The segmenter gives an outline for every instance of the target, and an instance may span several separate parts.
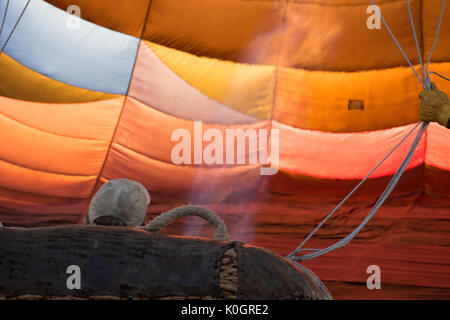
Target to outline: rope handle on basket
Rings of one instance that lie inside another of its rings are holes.
[[[182,206],[173,209],[156,217],[152,220],[144,227],[142,229],[155,233],[160,231],[173,222],[178,219],[183,217],[190,216],[196,216],[202,218],[214,226],[215,230],[215,240],[220,241],[229,241],[229,236],[228,231],[226,225],[222,219],[217,215],[213,212],[205,208],[196,206]]]

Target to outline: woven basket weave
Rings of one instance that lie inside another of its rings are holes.
[[[0,299],[24,300],[43,299],[49,300],[60,299],[129,300],[239,299],[250,300],[285,299],[332,299],[327,290],[315,276],[275,253],[265,249],[251,246],[241,242],[181,237],[169,237],[145,230],[125,227],[71,225],[57,227],[25,229],[19,228],[0,228]],[[67,289],[67,267],[74,264],[81,267],[81,288],[77,290]],[[226,228],[222,228],[221,237],[228,238]]]

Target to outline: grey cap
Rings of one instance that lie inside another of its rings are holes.
[[[88,218],[92,225],[97,218],[105,216],[112,216],[120,219],[128,225],[126,226],[135,227],[140,226],[143,222],[145,218],[148,206],[150,203],[150,196],[146,188],[141,183],[124,178],[122,179],[110,180],[100,188],[93,198],[90,204]]]

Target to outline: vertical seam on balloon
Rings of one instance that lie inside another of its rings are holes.
[[[102,174],[110,153],[119,125],[128,99],[128,95],[133,79],[134,73],[136,66],[142,41],[143,40],[139,39],[139,44],[137,47],[136,58],[135,58],[129,82],[128,87],[122,106],[119,116],[117,120],[115,128],[113,132],[107,153],[103,164],[98,175],[96,183],[97,184]],[[94,189],[95,191],[95,187],[94,185]]]
[[[139,39],[139,44],[137,47],[137,51],[135,60],[133,66],[127,91],[123,101],[121,110],[119,115],[112,135],[111,138],[108,149],[105,156],[102,166],[99,171],[96,181],[90,194],[89,200],[93,196],[96,189],[96,187],[102,175],[111,151],[116,135],[119,126],[128,98],[128,93],[130,89],[139,53],[141,44],[143,40]],[[81,213],[81,215],[83,215],[87,208],[85,207]]]
[[[93,197],[97,185],[100,180],[101,177],[105,167],[115,138],[119,125],[128,97],[126,94],[124,97],[124,102],[122,103],[122,107],[119,115],[112,135],[111,138],[108,149],[105,156],[102,166],[99,171],[95,182],[89,196],[88,199],[89,200]],[[86,205],[80,214],[82,216],[85,214],[90,204],[90,201],[88,201]]]
[[[99,172],[99,173],[96,184],[97,184],[102,174],[110,153],[119,125],[129,96],[128,95],[131,85],[138,58],[139,53],[142,42],[142,40],[139,40],[139,44],[137,50],[137,52],[132,71],[126,95],[125,94],[124,99],[120,113],[117,120],[115,128],[112,135],[108,150],[103,164]],[[95,191],[95,187],[94,185],[94,189]]]
[[[144,24],[141,33],[139,40],[139,44],[137,48],[136,54],[131,73],[126,93],[119,116],[117,120],[115,128],[112,135],[108,150],[105,156],[103,164],[99,171],[97,178],[90,195],[89,199],[91,199],[94,194],[96,187],[99,182],[102,175],[110,154],[119,125],[129,96],[128,96],[131,86],[140,50],[143,40],[142,40],[147,24],[149,17],[150,10],[152,2],[152,0],[149,0],[149,4],[148,6]],[[87,206],[83,208],[82,212],[79,214],[84,215],[90,204],[88,200]]]
[[[149,0],[149,4],[147,9],[146,18],[141,34],[140,38],[142,42],[142,40],[148,23],[149,17],[151,6],[153,2],[153,0]]]
[[[137,48],[136,54],[131,73],[126,94],[126,97],[128,97],[131,86],[133,79],[134,74],[136,67],[137,62],[141,46],[143,41],[142,39],[146,28],[152,2],[152,0],[149,0],[149,4],[147,10],[147,12],[145,16],[145,20],[141,33],[139,40],[139,44]],[[125,106],[125,103],[126,99],[125,99],[124,104]]]
[[[127,98],[128,97],[131,86],[133,79],[134,74],[136,67],[137,62],[140,50],[143,40],[142,40],[147,24],[148,19],[149,17],[150,9],[152,2],[152,0],[149,0],[149,3],[145,17],[144,25],[143,26],[139,40],[139,44],[137,50],[136,55],[133,66],[126,94]],[[124,104],[125,106],[125,101]]]

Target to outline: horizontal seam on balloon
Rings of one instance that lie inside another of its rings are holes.
[[[0,199],[3,200],[0,206],[0,214],[2,213],[18,215],[28,215],[28,214],[32,215],[38,219],[53,220],[59,218],[55,215],[62,214],[64,217],[69,216],[78,216],[78,213],[70,212],[61,212],[61,210],[51,211],[46,211],[46,213],[36,212],[36,207],[50,207],[44,203],[45,200],[37,200],[32,203],[27,202],[23,204],[15,202],[10,199],[6,198],[2,198],[0,194]],[[45,197],[52,198],[56,200],[63,199],[72,199],[75,201],[82,203],[88,200],[85,198],[68,198],[60,196],[47,195],[43,194],[34,194],[24,191],[24,192],[13,190],[11,191],[16,192],[25,193],[33,196]],[[75,206],[81,204],[75,204],[61,202],[57,202],[54,206],[56,207],[71,208]],[[5,204],[12,204],[12,208],[6,206]],[[21,210],[16,209],[21,207]],[[24,217],[22,216],[19,218],[19,219]],[[52,217],[54,219],[48,219]]]
[[[119,153],[121,148],[141,156],[149,159],[152,161],[163,163],[169,165],[171,165],[175,167],[185,168],[198,169],[213,170],[218,169],[233,169],[245,167],[245,168],[249,168],[253,167],[257,168],[260,167],[260,164],[255,164],[233,165],[233,167],[232,167],[224,165],[216,165],[213,167],[204,167],[209,165],[200,165],[202,166],[196,165],[177,165],[173,163],[160,159],[155,158],[151,156],[144,154],[129,147],[123,145],[117,142],[113,142],[113,145],[117,145],[119,148]]]
[[[113,93],[94,90],[74,85],[67,82],[56,79],[55,79],[36,70],[30,67],[25,65],[21,62],[9,55],[5,52],[2,54],[6,55],[15,62],[24,68],[25,68],[30,72],[34,73],[43,77],[51,81],[53,81],[72,87],[72,88],[82,90],[86,90],[93,93],[105,94],[115,96],[122,96],[125,94],[117,93]],[[104,101],[102,100],[97,100],[100,101]],[[103,100],[107,100],[109,99],[105,99]],[[113,98],[115,97],[110,97]]]
[[[0,161],[10,165],[28,170],[39,172],[47,174],[65,176],[71,177],[88,178],[96,178],[96,175],[90,174],[82,175],[84,174],[76,174],[64,173],[47,170],[40,169],[29,167],[25,165],[12,162],[7,160],[0,157]]]
[[[304,0],[289,0],[293,2],[292,3],[300,5],[313,5],[329,7],[346,7],[369,6],[366,1],[362,1],[358,3],[337,3],[339,4],[327,3],[318,1]],[[375,4],[379,5],[383,5],[395,3],[405,1],[403,0],[380,0]]]
[[[424,161],[425,165],[433,167],[439,169],[439,170],[448,171],[450,172],[450,163],[449,163],[447,168],[444,167],[437,163],[438,161],[431,161],[429,159],[430,155],[429,154],[429,150],[425,155],[425,159]],[[443,162],[441,161],[439,161],[439,162]]]
[[[152,106],[143,101],[139,98],[134,95],[129,95],[128,97],[144,105],[145,106],[154,110],[168,116],[173,117],[180,120],[191,121],[201,121],[206,124],[215,125],[221,125],[225,126],[230,125],[234,126],[237,125],[246,125],[255,124],[261,122],[270,121],[270,119],[262,119],[256,118],[252,116],[241,113],[238,111],[234,109],[224,106],[224,108],[229,108],[231,112],[232,111],[237,112],[244,116],[251,118],[254,118],[254,122],[238,123],[218,123],[208,122],[204,120],[196,120],[184,118],[181,117],[167,112],[158,108],[159,107]]]
[[[263,126],[271,121],[270,119],[263,119],[250,123],[231,123],[227,124],[215,123],[210,123],[203,121],[199,120],[195,120],[183,118],[170,114],[167,113],[152,106],[147,105],[146,103],[139,100],[139,99],[132,96],[128,96],[128,98],[132,101],[137,102],[152,110],[152,111],[149,112],[155,112],[160,114],[166,117],[174,118],[175,120],[179,120],[188,122],[193,123],[197,121],[199,121],[207,125],[212,126],[216,125],[217,126],[222,126],[225,130],[229,127],[246,126],[252,126],[259,125]]]
[[[383,70],[398,68],[411,68],[406,64],[401,64],[387,65],[386,67],[378,68],[356,69],[349,71],[344,70],[346,69],[318,69],[302,67],[292,67],[282,66],[279,68],[288,68],[297,70],[301,70],[315,72],[313,71],[322,72],[332,72],[336,73],[340,72],[345,73],[353,73],[370,71]],[[152,40],[151,42],[171,49],[176,50],[200,57],[211,59],[216,59],[221,61],[240,64],[244,64],[252,66],[270,67],[274,67],[274,64],[251,63],[227,59],[227,60],[217,57],[218,56],[206,55],[198,56],[192,51],[188,51],[181,48],[170,47],[165,43]],[[414,66],[421,65],[416,63]],[[149,41],[148,39],[144,41]]]
[[[382,71],[390,71],[396,69],[406,69],[404,70],[410,69],[410,66],[406,63],[404,64],[385,67],[380,68],[362,69],[357,69],[349,71],[342,70],[338,69],[335,70],[331,69],[312,69],[297,67],[288,67],[286,66],[280,67],[281,69],[298,70],[306,72],[313,72],[320,73],[318,72],[331,73],[338,73],[349,74],[364,73]],[[440,62],[430,62],[430,67],[432,64],[436,64],[440,63],[441,64],[450,63],[450,61],[442,61]],[[420,70],[421,65],[417,63],[412,65],[416,68]]]
[[[127,96],[125,95],[112,95],[111,97],[107,99],[94,101],[74,102],[52,102],[30,101],[26,100],[5,96],[0,96],[0,99],[5,99],[13,101],[27,103],[39,105],[58,105],[62,108],[67,106],[70,107],[84,105],[88,105],[99,104],[116,100],[118,101],[123,99]],[[120,104],[122,103],[121,101]]]
[[[409,69],[411,68],[406,64],[392,65],[380,68],[358,69],[353,70],[349,71],[338,69],[315,69],[311,68],[299,67],[280,66],[280,69],[297,70],[307,72],[322,72],[351,74],[367,72],[378,71],[386,71],[400,68]],[[186,51],[181,49],[168,46],[166,44],[157,42],[153,40],[142,39],[143,42],[148,42],[156,44],[170,49],[179,51],[188,54],[192,55],[199,58],[203,58],[217,60],[225,62],[251,66],[270,67],[275,67],[275,64],[258,64],[242,62],[231,60],[227,60],[212,56],[199,56],[192,52]],[[433,62],[430,62],[430,66],[435,63],[442,63],[440,64],[450,63],[450,61],[437,61]],[[420,68],[420,63],[415,63],[414,67]],[[173,72],[164,62],[160,59],[162,63],[163,63]],[[153,50],[151,51],[159,58]],[[151,47],[147,45],[148,48],[151,49]]]
[[[405,71],[405,75],[410,76],[406,71],[410,70],[410,67],[407,65],[402,65],[398,66],[395,66],[382,68],[366,69],[348,71],[338,70],[329,70],[313,69],[299,68],[293,67],[281,66],[280,69],[287,71],[310,73],[327,73],[332,74],[353,75],[361,73],[365,73],[367,74],[371,73],[390,72],[396,72],[395,68],[396,69],[403,69],[399,71]],[[439,65],[450,64],[450,61],[445,61],[443,62],[430,62],[430,67],[433,65]],[[420,69],[420,64],[414,64],[412,65],[418,69]]]
[[[7,119],[8,119],[20,125],[29,129],[35,130],[39,132],[59,137],[64,138],[82,141],[97,142],[107,142],[107,139],[103,140],[92,138],[83,138],[70,136],[53,132],[45,130],[46,129],[37,128],[22,122],[10,116],[5,114],[0,110],[0,115]]]
[[[373,130],[357,132],[333,132],[317,130],[297,128],[274,119],[273,122],[277,125],[273,127],[281,130],[286,130],[286,128],[282,128],[287,126],[287,130],[293,131],[293,132],[297,131],[302,131],[302,133],[316,133],[330,136],[335,135],[333,136],[342,135],[350,136],[349,135],[359,136],[366,135],[368,136],[375,133],[379,132],[379,133],[383,132],[392,131],[403,128],[407,131],[408,127],[412,128],[412,125],[418,123],[416,122],[400,126],[390,128],[386,129]]]
[[[42,197],[49,198],[55,198],[59,200],[65,199],[67,201],[85,201],[90,199],[89,197],[83,198],[77,198],[60,196],[52,195],[45,195],[37,193],[26,191],[20,191],[7,187],[1,186],[0,189],[0,197],[1,199],[4,191],[14,193],[19,193],[24,196],[28,196],[42,198]],[[30,204],[31,207],[34,204]],[[70,205],[72,204],[68,204],[66,205]],[[39,200],[41,199],[36,199]],[[0,207],[1,209],[1,204]]]
[[[327,180],[341,180],[345,181],[350,180],[360,180],[364,177],[365,173],[359,176],[351,177],[333,176],[335,177],[326,176],[318,174],[314,174],[310,172],[309,173],[292,168],[292,166],[288,167],[286,166],[282,167],[282,161],[279,161],[279,170],[291,174],[298,174],[310,177]],[[395,169],[392,169],[391,173],[381,175],[373,174],[370,180],[391,176],[395,174]],[[405,171],[406,172],[425,164],[423,159],[422,161],[418,163],[413,166],[409,165]],[[369,171],[371,167],[367,166],[367,171]],[[415,158],[417,159],[417,155]]]
[[[348,103],[353,97],[354,99],[359,98],[364,101],[364,103],[370,102],[372,103],[382,100],[380,101],[388,100],[392,104],[398,104],[402,101],[396,101],[390,97],[386,96],[383,100],[380,98],[368,98],[361,96],[356,95],[346,98],[336,98],[332,99],[328,98],[322,98],[324,93],[318,92],[317,97],[311,96],[306,97],[300,94],[298,96],[283,99],[290,101],[290,104],[298,104],[319,105],[323,103],[344,104],[346,108]],[[405,101],[403,104],[409,104],[413,100],[418,102],[418,98],[412,95],[409,97],[411,101]],[[323,114],[327,109],[322,107],[316,110]],[[331,112],[335,112],[337,111],[334,107],[328,109]],[[341,110],[347,114],[348,108]],[[403,98],[408,98],[408,95],[404,95]],[[310,109],[308,114],[312,114],[311,113]],[[286,109],[290,111],[290,108]],[[326,120],[329,121],[329,119]]]
[[[200,56],[193,53],[172,47],[157,42],[151,41],[153,40],[142,39],[148,49],[149,49],[157,56],[159,60],[163,63],[171,70],[167,65],[153,49],[151,46],[152,44],[166,48],[166,49],[180,52],[181,54],[193,56],[198,59],[214,60],[219,63],[230,64],[235,64],[244,66],[255,69],[258,68],[275,68],[275,65],[267,64],[255,64],[243,62],[238,62],[231,60],[227,60],[216,57],[204,56]]]
[[[118,97],[124,95],[118,94],[114,94],[98,91],[88,89],[80,87],[70,84],[64,82],[50,77],[34,70],[24,65],[10,56],[5,53],[2,54],[6,56],[10,59],[15,63],[16,63],[25,69],[29,73],[37,75],[42,77],[46,79],[47,81],[54,82],[71,87],[74,90],[84,90],[88,92],[86,93],[91,93],[103,95],[108,95],[111,97],[106,97],[103,99],[97,100],[93,100],[81,102],[66,102],[69,103],[84,103],[91,102],[104,101],[117,98]],[[58,103],[65,103],[63,102],[55,102]],[[50,103],[56,103],[54,102],[47,102]],[[7,64],[11,65],[11,62]],[[23,100],[26,101],[28,100]]]
[[[108,102],[116,100],[118,101],[123,99],[127,96],[125,95],[113,95],[109,98],[104,100],[93,101],[77,102],[60,102],[62,103],[56,102],[49,102],[33,101],[29,101],[10,97],[4,96],[0,96],[0,99],[6,99],[14,101],[27,103],[34,104],[47,105],[45,106],[52,105],[59,105],[61,108],[66,106],[71,107],[75,106],[88,105],[101,104],[104,102]],[[121,101],[120,104],[122,103]]]
[[[443,171],[450,173],[450,168],[444,169],[446,168],[442,168],[434,164],[427,163],[425,160],[425,168],[426,170],[431,169],[435,169]]]
[[[283,123],[275,118],[271,121],[277,121],[275,122],[280,123],[293,129],[308,131],[319,132],[329,134],[333,134],[337,135],[342,134],[363,134],[367,133],[376,132],[386,131],[410,125],[417,123],[417,121],[413,122],[409,122],[405,124],[403,124],[387,127],[380,128],[376,129],[372,128],[364,128],[363,130],[359,131],[328,131],[315,129],[304,127],[299,126],[295,126],[291,124]]]
[[[351,132],[340,132],[326,131],[306,128],[296,127],[290,124],[287,124],[280,121],[276,119],[273,119],[272,122],[274,122],[278,125],[284,126],[293,131],[313,132],[317,133],[321,133],[331,135],[367,135],[371,133],[381,132],[386,131],[392,131],[396,129],[405,128],[412,125],[417,123],[417,121],[415,122],[410,123],[402,125],[391,127],[380,129],[370,130]],[[282,130],[285,128],[277,128]]]

